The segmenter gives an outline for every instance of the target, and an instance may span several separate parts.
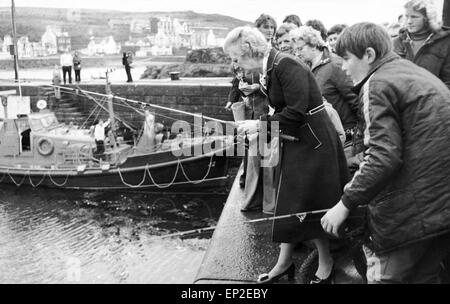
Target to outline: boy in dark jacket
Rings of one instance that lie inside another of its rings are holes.
[[[367,217],[369,238],[364,248],[368,266],[367,279],[369,283],[439,283],[440,262],[450,251],[450,142],[450,91],[439,79],[427,71],[393,53],[389,34],[381,27],[371,23],[361,23],[352,26],[341,35],[336,46],[337,54],[344,58],[343,68],[351,77],[359,93],[363,122],[364,159],[351,182],[346,185],[341,201],[321,219],[323,230],[336,235],[340,226],[348,216],[350,211],[359,205],[367,205]]]

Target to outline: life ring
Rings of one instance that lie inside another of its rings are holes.
[[[37,150],[41,155],[46,156],[51,155],[54,150],[54,144],[52,140],[47,138],[40,138],[37,143]]]

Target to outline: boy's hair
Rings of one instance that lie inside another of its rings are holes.
[[[293,30],[297,28],[295,25],[287,23],[284,23],[277,29],[276,34],[276,39],[278,39],[284,35],[289,33]]]
[[[386,30],[382,27],[376,24],[368,22],[364,22],[355,24],[344,30],[338,39],[335,48],[338,55],[342,57],[347,56],[346,52],[354,54],[357,58],[362,59],[367,48],[374,48],[376,55],[376,59],[382,58],[393,50],[392,40]]]
[[[320,32],[322,38],[325,42],[327,39],[327,31],[323,23],[319,20],[308,20],[305,25],[308,26],[309,26]]]
[[[274,18],[269,15],[265,14],[261,14],[255,22],[255,26],[258,28],[266,24],[270,24],[273,25],[275,31],[277,27],[277,24]]]
[[[440,22],[437,10],[435,6],[433,1],[429,0],[408,0],[404,6],[405,9],[408,8],[414,9],[413,10],[421,13],[426,19],[429,26],[431,30],[436,31],[440,29]]]
[[[302,23],[300,17],[296,15],[287,15],[283,21],[283,23],[292,23],[298,26],[298,27],[302,26]]]
[[[333,26],[328,30],[328,36],[332,36],[330,35],[336,34],[338,35],[342,33],[342,31],[348,27],[346,24],[337,24]]]

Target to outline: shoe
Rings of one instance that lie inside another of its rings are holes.
[[[239,185],[241,189],[245,188],[245,184],[246,176],[247,175],[243,174],[240,176],[239,183]]]
[[[261,284],[269,284],[277,282],[283,277],[287,275],[289,281],[293,281],[295,277],[295,265],[293,262],[286,270],[279,274],[271,278],[270,279],[269,274],[260,274],[256,282],[256,283]]]
[[[310,284],[334,284],[335,269],[333,264],[333,266],[332,270],[329,276],[325,279],[321,279],[314,275],[314,277],[310,282]]]

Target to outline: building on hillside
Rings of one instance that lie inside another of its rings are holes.
[[[108,25],[111,31],[130,31],[130,21],[121,19],[109,19],[108,21]]]
[[[87,47],[88,54],[91,55],[104,55],[119,54],[120,52],[120,48],[121,48],[120,44],[116,43],[113,37],[111,36],[107,36],[109,37],[97,38],[92,38]]]
[[[133,35],[133,33],[140,34],[150,34],[151,30],[151,26],[150,21],[149,19],[133,19],[130,24],[130,31]]]
[[[145,36],[147,37],[138,38],[140,37],[130,37],[130,39],[124,43],[125,46],[129,46],[144,47],[151,46],[152,44],[152,42],[149,36]]]
[[[53,55],[58,53],[58,47],[57,38],[61,33],[61,29],[53,26],[47,25],[46,30],[44,33],[41,37],[41,43],[44,49],[45,56],[46,55]]]
[[[191,42],[192,33],[189,24],[185,22],[182,22],[175,18],[167,17],[160,17],[157,26],[157,32],[154,38],[154,44],[159,47],[164,47],[166,48],[170,46],[177,48],[183,47],[190,48],[192,43]]]
[[[34,57],[32,44],[31,43],[29,40],[28,36],[21,36],[17,41],[18,58],[29,58]]]
[[[4,53],[10,53],[10,46],[13,45],[13,41],[11,36],[9,35],[5,35],[3,39],[2,45],[1,47],[1,51]]]
[[[224,39],[226,35],[229,30],[227,28],[217,27],[200,27],[191,27],[193,32],[191,41],[192,45],[192,49],[209,48],[218,47],[222,46]]]
[[[9,49],[9,45],[11,44],[6,44],[5,39],[1,39],[0,37],[0,59],[11,59],[11,55]]]
[[[153,35],[157,33],[158,31],[158,25],[159,19],[154,17],[150,18],[150,34],[154,34]]]
[[[62,32],[61,34],[57,35],[56,42],[57,40],[57,49],[58,53],[70,52],[72,48],[71,45],[71,38],[68,33],[69,32]]]

